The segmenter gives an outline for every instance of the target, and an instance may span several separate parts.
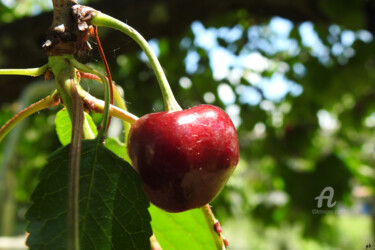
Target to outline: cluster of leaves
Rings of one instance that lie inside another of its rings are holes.
[[[260,22],[243,10],[207,20],[199,35],[194,28],[186,30],[182,37],[154,39],[159,51],[159,57],[178,100],[184,108],[208,101],[227,110],[237,123],[241,147],[241,160],[237,170],[226,188],[213,204],[221,218],[248,216],[262,224],[282,226],[285,221],[303,222],[304,235],[320,237],[329,244],[334,244],[333,239],[321,237],[322,228],[326,215],[313,215],[311,211],[317,207],[314,199],[327,185],[335,189],[334,199],[340,204],[350,205],[356,201],[352,195],[353,188],[363,186],[373,193],[374,163],[374,137],[375,117],[373,100],[374,90],[372,86],[375,79],[373,58],[374,46],[371,33],[363,29],[364,18],[356,6],[359,1],[352,1],[352,8],[345,7],[340,1],[320,1],[319,7],[340,24],[312,23],[293,23],[285,19],[280,21],[289,23],[290,29],[281,40],[289,45],[279,48],[280,33],[271,27],[274,19],[267,18]],[[138,59],[143,57],[138,53],[130,54],[126,52],[126,43],[119,48],[117,43],[106,47],[107,53],[116,50],[116,59],[109,62],[116,83],[123,86],[130,111],[139,115],[163,109],[159,90],[151,69]],[[216,77],[214,67],[216,58],[212,56],[215,49],[224,51],[234,57],[255,53],[259,61],[254,64],[266,62],[268,66],[262,69],[256,69],[246,64],[232,64],[227,69],[227,74]],[[293,86],[297,86],[300,91],[289,91],[275,99],[267,93],[272,78],[280,75]],[[181,225],[186,218],[170,218],[165,214],[154,217],[164,222],[155,224],[154,231],[159,241],[164,242],[163,232],[174,232],[168,225],[160,229],[156,226],[171,221]],[[214,42],[212,46],[201,44],[198,37],[210,32]],[[310,26],[317,39],[310,44],[302,30]],[[224,35],[230,31],[239,31],[234,39]],[[195,232],[199,226],[190,223],[186,224],[194,227]],[[235,96],[230,102],[224,96]],[[249,100],[250,95],[257,96],[256,100]],[[225,86],[225,95],[218,87]],[[267,80],[260,85],[258,78]],[[173,239],[187,239],[176,235]],[[187,66],[193,64],[193,70]]]
[[[56,248],[61,249],[69,248],[69,232],[66,228],[66,222],[73,222],[66,218],[70,216],[69,203],[77,198],[77,217],[79,221],[73,221],[79,227],[80,237],[78,243],[84,248],[120,249],[124,247],[132,249],[150,249],[150,238],[153,232],[164,239],[159,243],[162,247],[176,247],[190,249],[191,247],[212,248],[213,244],[207,234],[213,230],[203,226],[205,219],[199,211],[195,210],[174,216],[154,208],[148,211],[149,203],[141,187],[141,182],[135,171],[128,162],[118,157],[126,158],[126,146],[110,138],[106,148],[100,139],[83,141],[79,143],[80,161],[78,174],[79,182],[79,196],[71,197],[70,175],[67,170],[71,168],[70,156],[74,139],[70,117],[65,109],[56,114],[55,124],[60,143],[64,146],[50,155],[39,176],[39,182],[31,197],[32,203],[25,216],[29,221],[27,229],[27,245],[32,249]],[[158,225],[156,219],[153,223],[155,229],[152,233],[150,222],[151,218],[150,212],[153,218],[163,218],[170,221]],[[96,125],[89,114],[85,114],[90,130],[97,134]],[[188,238],[192,243],[181,246],[181,238]],[[64,97],[60,90],[61,98],[70,110]],[[51,69],[57,79],[60,75]],[[189,232],[189,237],[184,237],[185,232]],[[174,232],[167,235],[166,232]],[[67,67],[66,63],[63,67]]]
[[[108,138],[105,147],[96,140],[83,141],[82,150],[80,176],[80,214],[81,247],[86,248],[119,249],[125,246],[130,249],[149,249],[149,238],[153,232],[161,246],[166,249],[170,248],[189,249],[193,248],[202,249],[214,248],[212,240],[204,218],[200,210],[196,209],[177,214],[167,213],[153,206],[148,210],[149,204],[142,190],[139,178],[131,166],[118,157],[124,157],[125,146],[112,138]],[[64,244],[66,236],[67,186],[67,170],[69,155],[69,146],[65,146],[49,156],[48,162],[41,172],[38,185],[33,193],[31,199],[33,203],[25,216],[30,222],[27,229],[30,233],[27,243],[31,248],[41,249],[58,247],[62,249],[67,248]],[[56,131],[60,141],[64,145],[69,145],[71,136],[67,131],[71,131],[71,123],[67,112],[65,109],[58,112],[56,116]],[[88,114],[86,116],[90,125],[96,134],[96,125]]]

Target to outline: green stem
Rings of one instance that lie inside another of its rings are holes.
[[[71,120],[73,120],[73,113],[72,86],[77,80],[76,72],[74,66],[70,63],[70,59],[74,57],[71,55],[66,55],[62,56],[49,56],[49,67],[53,74],[55,78],[56,84],[57,89],[63,102],[67,109]]]
[[[83,123],[83,105],[77,89],[80,87],[77,77],[76,70],[72,62],[74,59],[73,55],[64,55],[60,56],[49,56],[49,65],[50,69],[54,75],[57,84],[56,86],[62,100],[68,111],[72,124],[72,137],[70,147],[70,153],[68,173],[68,198],[67,221],[67,236],[68,249],[79,250],[79,182],[80,164]]]
[[[72,135],[70,147],[70,156],[68,178],[68,207],[67,211],[68,229],[68,249],[75,250],[80,250],[79,235],[79,185],[80,165],[81,153],[82,137],[83,121],[84,117],[83,110],[83,105],[80,97],[78,93],[77,88],[78,82],[76,81],[72,84],[71,89],[73,108],[72,131]]]
[[[218,250],[225,250],[226,248],[222,235],[216,231],[215,230],[215,224],[219,222],[216,220],[212,211],[209,204],[204,205],[206,206],[201,207],[201,210],[206,220],[206,222],[213,237],[215,245]]]
[[[12,118],[5,124],[4,124],[0,130],[0,142],[2,141],[5,136],[9,133],[14,126],[27,117],[37,112],[46,108],[58,105],[60,101],[59,96],[57,91],[54,92],[54,93],[29,106],[21,111]]]
[[[153,52],[151,48],[145,39],[134,29],[121,21],[103,13],[98,12],[91,18],[91,24],[93,25],[107,27],[111,28],[116,29],[124,33],[133,39],[141,48],[147,56],[157,78],[163,97],[165,109],[169,111],[175,111],[182,110],[175,98],[162,68],[157,58]]]
[[[35,77],[40,75],[46,72],[48,68],[48,64],[45,65],[38,68],[19,69],[0,69],[0,75],[18,75],[33,76]]]
[[[70,61],[78,70],[96,75],[100,78],[103,83],[105,89],[104,98],[105,105],[104,106],[102,124],[102,128],[99,132],[98,134],[98,138],[102,141],[104,140],[105,136],[105,131],[107,127],[109,119],[109,115],[110,97],[110,88],[109,83],[104,75],[100,73],[100,72],[85,65],[72,58]],[[81,91],[80,89],[77,91]]]
[[[114,91],[114,98],[117,105],[120,109],[126,112],[128,111],[124,100],[125,100],[125,97],[123,98],[120,93],[118,89],[114,83],[113,89]],[[131,125],[127,122],[126,123],[124,119],[123,121],[124,131],[124,141],[126,144],[128,137],[128,136],[130,129]],[[111,114],[109,114],[113,116],[115,115]]]
[[[113,90],[115,103],[116,103],[118,107],[126,112],[127,110],[127,108],[124,100],[126,99],[121,95],[119,90],[115,84],[113,84]],[[130,128],[131,127],[129,123],[124,120],[123,119],[124,133],[124,142],[126,142],[128,137],[128,135]],[[96,80],[97,81],[103,84],[104,84],[101,80],[99,76],[95,75],[95,78],[91,76],[88,79]],[[79,73],[88,73],[82,71]],[[81,96],[83,97],[86,95],[84,94]],[[110,115],[112,116],[111,112]]]

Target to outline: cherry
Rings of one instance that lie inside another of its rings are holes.
[[[219,108],[211,105],[199,105],[189,109],[178,111],[167,111],[148,114],[140,118],[132,125],[129,135],[128,152],[134,166],[144,183],[143,188],[150,201],[158,207],[169,212],[180,212],[191,209],[201,207],[213,200],[223,188],[238,163],[239,157],[239,148],[237,135],[233,123],[227,114]]]

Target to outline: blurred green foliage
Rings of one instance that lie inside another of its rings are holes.
[[[30,16],[38,14],[44,11],[51,10],[52,8],[52,1],[40,0],[35,0],[31,1],[25,0],[9,0],[5,1],[0,1],[0,18],[1,22],[9,23],[15,20],[26,16]]]
[[[207,101],[228,111],[237,126],[241,149],[241,158],[238,168],[222,193],[212,204],[234,249],[361,249],[372,240],[370,211],[365,209],[373,202],[374,185],[375,141],[374,133],[375,123],[374,86],[375,74],[373,34],[364,28],[364,13],[357,0],[347,5],[337,1],[318,1],[318,5],[335,23],[296,23],[277,17],[266,17],[260,22],[244,9],[207,19],[204,24],[195,21],[180,37],[158,37],[152,40],[176,97],[184,109]],[[139,52],[129,54],[126,50],[127,42],[114,41],[114,45],[105,45],[113,77],[117,83],[123,87],[129,110],[138,116],[163,109],[161,94],[152,71]],[[45,156],[57,146],[52,125],[38,129],[53,118],[41,114],[33,117],[21,142],[17,147],[18,161],[14,166],[23,166],[16,170],[18,180],[17,197],[20,209],[24,206],[36,180],[36,173],[45,162]],[[338,214],[312,214],[312,210],[318,207],[315,199],[326,186],[334,187],[336,206],[330,209]],[[0,119],[2,125],[10,116],[10,110],[3,106]],[[0,4],[0,17],[9,14],[16,15],[4,6]],[[93,52],[91,61],[98,61],[99,57]]]

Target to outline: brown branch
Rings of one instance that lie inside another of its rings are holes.
[[[53,0],[53,19],[51,27],[50,27],[47,35],[48,39],[43,45],[43,47],[49,55],[73,54],[76,52],[76,47],[75,42],[77,35],[76,26],[72,17],[72,6],[77,4],[77,0]]]
[[[49,37],[42,47],[46,50],[49,55],[77,54],[80,56],[84,55],[89,50],[91,50],[91,46],[88,42],[89,37],[92,35],[92,26],[86,22],[91,19],[91,15],[94,9],[84,6],[79,5],[76,0],[53,0],[53,21],[47,35]]]
[[[69,32],[69,31],[73,26],[71,14],[71,9],[73,5],[77,4],[77,0],[52,0],[53,4],[53,21],[51,26],[51,30],[54,30],[55,32],[60,33]]]

